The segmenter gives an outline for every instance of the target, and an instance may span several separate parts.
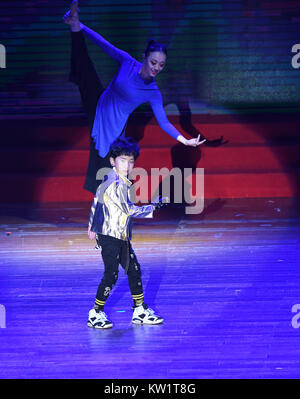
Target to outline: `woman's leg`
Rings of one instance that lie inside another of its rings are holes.
[[[71,65],[70,75],[69,79],[77,85],[80,92],[82,104],[88,118],[88,123],[90,134],[90,145],[89,160],[84,187],[87,190],[95,194],[100,181],[96,180],[97,171],[101,168],[106,167],[110,167],[109,157],[101,158],[95,148],[95,143],[91,135],[98,101],[100,96],[104,89],[92,63],[86,47],[84,35],[82,31],[77,32],[71,32],[72,38]]]
[[[71,31],[71,60],[69,80],[75,83],[78,87],[80,94],[82,104],[88,119],[88,124],[90,132],[90,150],[88,167],[84,187],[87,190],[95,194],[95,193],[100,182],[96,182],[96,175],[98,170],[103,167],[110,167],[110,165],[108,157],[102,159],[95,148],[95,143],[91,136],[98,100],[104,88],[97,74],[93,64],[89,56],[85,41],[84,34],[80,27],[77,10],[78,2],[73,1],[70,11],[64,17],[65,22],[70,25]]]
[[[88,54],[83,31],[71,32],[72,45],[71,46],[71,64],[69,80],[73,82],[78,86],[80,93],[83,107],[88,117],[89,128],[91,129],[93,124],[97,104],[100,96],[104,89],[96,72],[93,64]]]
[[[70,26],[71,32],[71,60],[69,80],[73,82],[78,86],[80,93],[83,107],[88,117],[89,127],[91,128],[93,124],[97,103],[100,96],[104,89],[102,84],[96,72],[93,64],[89,56],[85,41],[84,33],[81,29],[81,26],[78,15],[78,1],[73,1],[71,5],[70,11],[65,14],[64,21]]]

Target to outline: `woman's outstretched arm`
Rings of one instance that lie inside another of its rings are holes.
[[[106,40],[103,36],[84,25],[84,24],[80,23],[81,30],[84,32],[85,36],[91,40],[113,59],[118,62],[122,62],[125,59],[132,58],[128,53],[124,51],[119,49]]]
[[[197,146],[205,142],[206,139],[200,141],[200,135],[196,138],[191,139],[187,139],[172,125],[168,119],[164,110],[163,105],[162,97],[160,92],[158,92],[154,99],[151,103],[150,101],[155,116],[161,128],[167,133],[174,138],[180,142],[185,145],[192,146]]]

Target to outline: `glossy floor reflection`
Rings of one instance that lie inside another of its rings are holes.
[[[86,236],[87,204],[36,207],[14,206],[3,208],[1,219],[0,302],[5,312],[5,328],[0,328],[0,378],[173,378],[300,378],[300,352],[298,323],[292,310],[294,304],[300,303],[300,279],[299,214],[290,200],[278,199],[255,200],[226,201],[218,204],[208,201],[203,214],[193,217],[185,216],[179,209],[167,210],[152,221],[137,221],[132,244],[142,266],[146,302],[165,318],[164,324],[155,326],[138,326],[131,324],[132,304],[126,277],[120,267],[119,279],[107,303],[105,311],[114,323],[113,329],[104,331],[87,328],[88,310],[93,306],[94,298],[103,268],[100,253]]]

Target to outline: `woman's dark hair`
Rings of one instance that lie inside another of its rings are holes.
[[[154,40],[152,39],[148,41],[147,47],[145,51],[144,50],[145,57],[148,57],[151,52],[155,52],[155,51],[159,52],[163,52],[167,57],[167,50],[165,45],[157,42]]]
[[[124,155],[133,156],[135,161],[138,158],[140,151],[139,145],[137,143],[133,138],[127,138],[123,137],[125,138],[119,138],[117,139],[111,144],[110,149],[109,156],[113,158],[114,159],[120,155]]]

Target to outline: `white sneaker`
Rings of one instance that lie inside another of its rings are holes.
[[[162,323],[164,319],[162,317],[155,315],[154,311],[147,306],[146,304],[143,304],[139,306],[134,308],[134,311],[132,319],[132,323],[137,324],[158,324]]]
[[[98,314],[95,309],[91,309],[89,312],[89,317],[87,325],[90,327],[100,329],[105,329],[112,328],[113,324],[113,323],[108,320],[106,314],[102,311],[101,310]]]

